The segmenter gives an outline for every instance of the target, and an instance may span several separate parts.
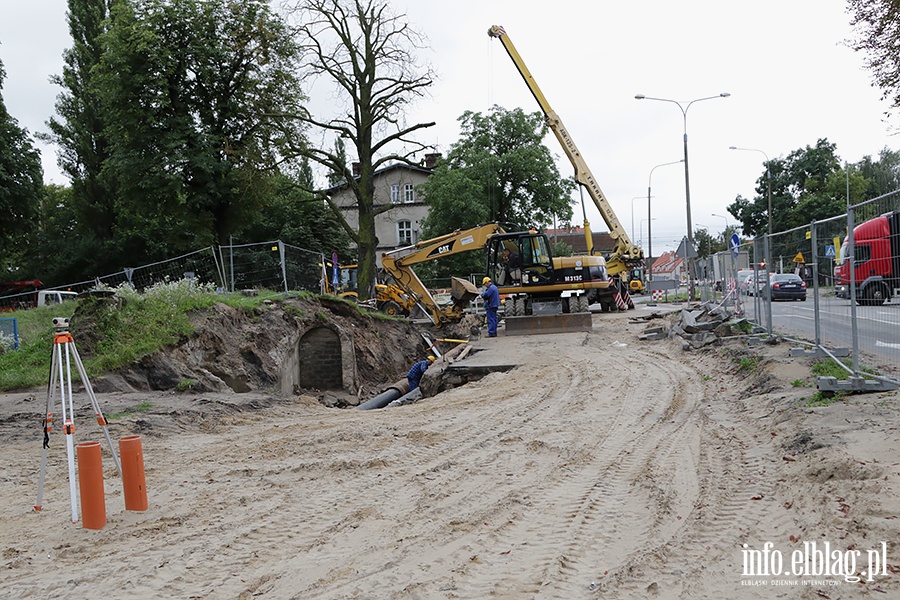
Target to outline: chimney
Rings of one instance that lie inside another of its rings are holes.
[[[430,153],[425,155],[425,165],[424,165],[426,169],[434,169],[439,158],[441,158],[441,153]]]
[[[361,164],[358,162],[353,162],[352,165],[352,173],[354,177],[359,177],[361,174]]]

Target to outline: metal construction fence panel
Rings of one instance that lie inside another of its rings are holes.
[[[0,354],[8,350],[17,350],[19,346],[17,319],[13,318],[0,318]]]
[[[738,274],[741,268],[748,264],[748,259],[745,252],[738,248],[735,252],[730,251],[717,253],[707,259],[708,264],[700,272],[704,272],[704,278],[700,282],[699,291],[701,301],[718,303],[736,315],[744,315],[743,300],[738,288]]]
[[[695,262],[695,272],[705,277],[700,279],[700,299],[720,302],[738,316],[744,316],[774,334],[819,351],[822,357],[850,356],[842,363],[853,376],[893,385],[900,384],[900,194],[900,190],[849,207],[846,213],[754,239],[727,253],[721,253]],[[783,274],[799,275],[805,294],[785,284]],[[708,265],[716,279],[711,293],[705,270]],[[850,233],[864,222],[853,244],[845,243]],[[839,278],[837,269],[841,264],[846,281]]]
[[[222,291],[232,291],[248,288],[258,288],[276,291],[322,291],[324,255],[320,252],[307,250],[278,241],[253,244],[207,247],[173,258],[137,267],[127,267],[119,271],[91,279],[43,289],[73,291],[78,293],[102,287],[114,288],[126,284],[139,291],[161,282],[187,279],[204,284],[212,284]],[[0,299],[0,308],[25,308],[36,305],[37,291],[31,290],[26,292],[4,295]]]
[[[278,241],[249,244],[224,246],[219,246],[220,258],[226,273],[226,282],[225,289],[232,292],[249,288],[260,288],[275,291],[303,291],[323,292],[325,256],[320,252],[307,250]]]

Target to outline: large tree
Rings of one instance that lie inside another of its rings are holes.
[[[466,111],[460,118],[461,136],[423,187],[430,210],[424,225],[424,232],[430,236],[495,220],[516,230],[531,227],[544,228],[553,222],[554,217],[567,222],[572,217],[571,194],[575,187],[573,179],[560,176],[553,153],[542,143],[549,131],[543,115],[538,112],[527,114],[520,108],[509,110],[494,105],[488,114]]]
[[[813,219],[822,219],[841,213],[846,202],[846,196],[839,184],[839,178],[843,173],[835,145],[826,139],[819,139],[815,146],[809,146],[793,151],[785,158],[776,158],[763,165],[763,170],[757,181],[756,196],[752,201],[739,196],[727,209],[739,222],[744,233],[751,236],[764,235],[768,230],[768,189],[771,182],[773,231],[780,231],[807,224]]]
[[[29,237],[36,225],[42,191],[43,173],[39,155],[27,131],[19,126],[17,120],[10,116],[0,93],[0,279],[6,280],[9,273],[19,267]],[[5,71],[0,61],[0,92],[2,92]]]
[[[378,241],[375,231],[375,219],[378,214],[392,208],[391,204],[375,206],[374,174],[376,170],[392,162],[415,164],[414,155],[426,147],[410,137],[415,131],[431,126],[435,123],[406,124],[404,110],[412,102],[423,95],[434,79],[430,67],[418,63],[416,52],[424,47],[423,38],[405,22],[405,16],[394,14],[386,0],[301,0],[288,3],[297,21],[297,38],[302,47],[304,72],[311,78],[330,80],[335,86],[336,115],[315,114],[300,111],[293,116],[319,133],[320,144],[296,148],[299,153],[325,168],[328,173],[341,173],[355,197],[358,214],[358,229],[354,229],[346,220],[337,206],[331,207],[358,247],[360,299],[374,296],[376,252]],[[329,150],[335,137],[345,138],[359,165],[359,176],[354,176],[340,150],[344,144],[335,145],[335,151]]]
[[[116,215],[114,185],[103,173],[104,163],[109,157],[109,144],[104,133],[107,122],[94,81],[95,68],[101,61],[104,51],[101,39],[108,28],[109,6],[119,0],[69,0],[67,18],[73,45],[63,53],[64,65],[62,75],[51,77],[52,81],[63,88],[56,102],[57,118],[51,118],[47,124],[51,133],[45,137],[59,148],[58,163],[71,182],[72,190],[70,205],[77,217],[77,233],[83,243],[87,243],[91,248],[88,252],[96,266],[102,265],[115,231]]]
[[[891,109],[900,108],[900,46],[900,3],[896,0],[848,0],[847,9],[851,16],[851,24],[855,30],[856,37],[851,43],[852,49],[866,53],[865,66],[872,74],[873,84],[881,89],[883,99],[889,103]]]
[[[293,142],[302,136],[298,127],[287,128],[280,115],[299,111],[303,97],[295,74],[297,49],[283,21],[272,12],[265,0],[210,2],[200,0],[137,0],[115,5],[96,84],[107,123],[104,132],[111,145],[111,156],[103,165],[119,189],[117,212],[121,220],[120,246],[150,257],[212,243],[227,243],[229,235],[255,219],[265,203],[268,179],[283,156],[280,150],[288,136]]]
[[[571,194],[575,187],[574,179],[560,176],[553,154],[543,142],[549,131],[543,115],[538,112],[527,114],[521,109],[508,110],[495,105],[487,115],[467,110],[460,118],[461,136],[422,187],[429,207],[429,214],[423,224],[424,235],[431,237],[489,222],[500,222],[508,231],[547,227],[556,218],[566,222],[572,217]],[[465,257],[449,260],[433,269],[434,276],[442,276],[455,270],[459,272],[477,272],[481,257]]]

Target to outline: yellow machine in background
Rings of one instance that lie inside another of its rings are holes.
[[[644,256],[641,248],[633,244],[594,177],[568,131],[557,114],[551,107],[503,27],[494,25],[488,31],[488,35],[500,40],[543,112],[548,126],[557,138],[575,171],[574,179],[582,188],[586,189],[609,229],[609,233],[617,246],[605,257],[608,274],[618,283],[623,283],[628,271],[643,266]],[[584,226],[588,255],[594,254],[593,240],[588,219],[584,214]],[[627,289],[621,289],[622,294],[627,296]],[[632,289],[632,282],[628,281],[627,287]],[[632,308],[633,303],[628,302]]]
[[[375,288],[376,293],[375,304],[377,309],[391,316],[409,316],[411,310],[415,307],[415,303],[403,290],[392,284],[376,283]],[[327,262],[325,266],[326,274],[323,278],[325,282],[325,293],[336,295],[342,298],[358,302],[358,283],[357,279],[358,269],[358,264],[339,265],[338,270],[339,281],[337,287],[334,286],[330,276],[332,271],[333,263]]]
[[[611,302],[612,294],[603,256],[553,257],[549,240],[545,234],[532,231],[507,233],[496,222],[458,231],[382,254],[382,266],[404,292],[418,304],[436,326],[460,320],[469,302],[479,295],[477,288],[469,281],[456,277],[451,280],[451,305],[439,305],[411,267],[421,263],[464,252],[480,250],[486,252],[486,272],[498,288],[500,295],[507,295],[506,316],[521,316],[536,314],[588,312],[592,302]],[[506,260],[509,253],[517,255],[515,268]]]
[[[644,291],[644,281],[643,283],[644,271],[642,268],[632,268],[629,273],[629,289],[631,293],[642,294]]]

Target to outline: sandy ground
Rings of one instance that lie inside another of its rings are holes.
[[[262,395],[119,394],[99,397],[107,417],[142,400],[150,403],[150,412],[116,414],[109,429],[114,439],[135,433],[142,435],[150,509],[145,512],[125,511],[119,476],[104,444],[108,524],[97,532],[71,522],[64,435],[53,432],[42,512],[34,512],[41,449],[40,417],[47,399],[38,393],[0,396],[0,549],[2,553],[2,598],[476,598],[900,598],[900,495],[900,405],[896,394],[859,396],[827,408],[804,407],[814,388],[791,387],[791,381],[810,377],[807,359],[787,359],[787,345],[758,348],[764,360],[751,372],[739,372],[731,354],[748,351],[744,342],[700,352],[683,352],[677,341],[641,342],[636,338],[645,325],[628,323],[628,315],[595,315],[594,332],[533,336],[522,366],[408,406],[371,411],[327,409],[309,398],[276,399]],[[103,440],[98,426],[87,416],[77,423],[76,441]],[[886,561],[858,584],[845,581],[868,569],[869,552],[886,548]],[[780,574],[746,575],[748,555],[781,568]],[[807,558],[827,549],[831,574],[819,574]],[[502,351],[506,338],[477,342],[483,352]]]

